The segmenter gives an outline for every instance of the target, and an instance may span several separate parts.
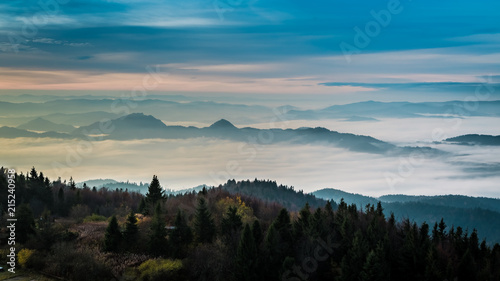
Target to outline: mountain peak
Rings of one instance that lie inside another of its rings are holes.
[[[160,120],[151,115],[146,115],[142,113],[133,113],[120,118],[122,120],[118,119],[115,123],[118,127],[122,127],[130,129],[132,127],[144,129],[163,129],[167,126]]]
[[[236,129],[236,127],[230,122],[224,119],[220,119],[220,120],[212,124],[209,128],[217,128],[232,129]]]

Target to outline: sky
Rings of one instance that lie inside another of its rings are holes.
[[[138,85],[153,71],[161,72],[166,77],[159,83],[153,83],[149,90],[171,92],[278,94],[298,94],[350,96],[355,99],[429,100],[463,98],[475,84],[483,82],[500,82],[500,2],[491,0],[477,2],[467,1],[393,0],[379,1],[357,0],[348,1],[240,0],[169,1],[143,0],[49,0],[45,1],[5,1],[0,4],[0,90],[104,90],[129,91]]]
[[[138,0],[12,0],[0,2],[0,101],[44,101],[43,95],[65,96],[128,97],[143,91],[152,98],[162,95],[182,95],[183,101],[206,101],[274,106],[290,105],[306,109],[371,100],[420,102],[443,101],[500,100],[500,2],[491,0],[478,1],[452,0],[324,0],[308,1],[286,0],[192,0],[176,1]],[[148,181],[156,173],[168,188],[180,189],[205,184],[220,184],[229,178],[244,179],[271,179],[309,191],[330,187],[376,196],[391,193],[420,194],[461,194],[498,197],[498,149],[489,147],[467,148],[456,146],[439,147],[455,154],[454,158],[432,160],[416,167],[396,186],[389,185],[385,176],[401,168],[403,159],[349,152],[338,148],[313,145],[297,146],[270,146],[260,151],[256,160],[250,162],[238,151],[239,143],[215,141],[211,139],[122,141],[101,141],[75,165],[66,170],[54,169],[54,162],[66,162],[77,142],[54,139],[0,139],[2,164],[27,170],[34,165],[52,178],[73,176],[78,181],[108,176],[117,180]],[[498,118],[494,117],[465,118],[458,129],[452,129],[443,118],[386,119],[376,122],[346,122],[342,120],[294,120],[288,127],[321,126],[342,132],[368,135],[400,145],[428,144],[434,128],[443,128],[451,136],[469,133],[498,134]],[[215,120],[208,118],[177,124],[206,126]],[[237,161],[237,173],[227,174],[227,167]],[[487,94],[477,92],[487,85]],[[36,95],[20,99],[19,94]],[[265,128],[267,124],[250,124]],[[494,172],[480,174],[478,170]]]

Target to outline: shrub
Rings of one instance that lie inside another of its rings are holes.
[[[183,275],[182,270],[183,268],[182,261],[178,260],[163,259],[159,259],[151,260],[151,259],[144,262],[138,267],[140,274],[139,280],[148,281],[165,280],[170,279],[179,280],[183,280]]]
[[[18,264],[22,267],[26,268],[31,257],[35,252],[35,250],[27,249],[23,248],[25,249],[21,249],[18,254]]]
[[[0,249],[0,263],[3,264],[7,264],[5,263],[9,261],[8,260],[7,256],[10,252],[10,250],[8,249]]]
[[[71,208],[70,215],[70,217],[74,219],[78,222],[80,222],[86,217],[90,214],[90,208],[86,205],[77,204]]]
[[[88,222],[96,222],[105,221],[108,219],[104,216],[100,215],[93,213],[93,214],[84,218],[83,222],[87,223]]]
[[[93,252],[87,249],[75,249],[71,243],[58,243],[53,246],[51,255],[47,256],[45,272],[57,276],[67,279],[76,281],[99,280],[110,280],[113,276],[110,269],[105,264],[103,261],[98,259]]]

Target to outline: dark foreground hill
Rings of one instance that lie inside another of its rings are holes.
[[[384,215],[382,204],[368,206],[363,210],[341,201],[335,209],[331,201],[314,208],[314,197],[268,181],[227,181],[226,188],[239,191],[233,194],[221,187],[163,197],[157,176],[153,176],[146,196],[117,189],[77,188],[74,182],[51,181],[33,168],[28,175],[16,174],[2,168],[0,172],[0,195],[5,198],[9,195],[7,174],[16,182],[16,247],[19,251],[19,269],[39,272],[59,280],[226,280],[230,281],[249,280],[362,280],[500,280],[500,245],[490,246],[480,239],[476,231],[466,231],[458,226],[447,230],[445,220],[433,225],[413,223],[411,218],[398,222],[395,218]],[[273,201],[286,198],[312,200],[297,211],[292,211]],[[1,250],[6,253],[10,251],[6,242],[9,230],[4,223],[0,230]],[[263,192],[264,200],[252,196],[252,192]],[[2,205],[2,212],[8,212],[7,206]]]

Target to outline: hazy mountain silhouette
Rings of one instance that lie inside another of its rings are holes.
[[[0,102],[0,111],[3,117],[13,118],[18,117],[43,117],[54,113],[63,114],[85,114],[91,112],[105,112],[119,116],[129,114],[131,110],[155,116],[163,120],[176,121],[194,121],[205,120],[207,116],[216,119],[226,118],[230,116],[232,120],[242,124],[256,123],[276,118],[275,113],[271,107],[256,105],[235,104],[203,101],[184,101],[187,99],[179,99],[175,101],[153,98],[137,101],[133,100],[123,101],[118,99],[89,97],[82,96],[78,98],[51,100],[37,103],[31,102]],[[330,106],[317,110],[303,110],[293,107],[285,107],[287,113],[279,117],[288,120],[337,118],[358,121],[352,116],[358,116],[364,118],[398,118],[421,117],[441,117],[453,114],[459,117],[464,111],[469,116],[500,116],[500,101],[479,101],[478,105],[481,110],[469,111],[463,101],[431,102],[412,103],[408,102],[386,102],[367,101],[356,103]],[[87,125],[100,119],[89,119],[86,124],[71,122],[66,120],[44,117],[44,119],[54,122],[76,125]]]
[[[224,119],[222,119],[212,124],[209,128],[214,129],[222,129],[226,130],[229,129],[229,130],[233,129],[237,129],[233,124],[228,121]]]
[[[143,112],[149,115],[153,115],[159,118],[172,121],[195,121],[204,120],[208,115],[212,118],[223,118],[226,116],[231,116],[240,122],[252,123],[263,118],[271,118],[274,114],[272,109],[264,106],[254,105],[232,104],[204,101],[178,102],[156,99],[147,99],[139,101],[132,100],[122,101],[124,100],[106,98],[104,99],[80,99],[64,99],[54,100],[38,103],[26,102],[22,103],[0,102],[0,111],[4,117],[27,117],[25,116],[38,117],[48,115],[56,112],[60,114],[83,114],[91,112],[104,112],[113,113],[120,116],[130,114],[132,110],[136,112]],[[86,125],[99,120],[90,120]],[[45,118],[48,120],[55,121],[51,119]],[[57,122],[63,122],[58,119]],[[71,124],[76,125],[73,121]]]
[[[51,138],[68,139],[72,139],[77,138],[76,136],[68,134],[55,132],[46,132],[40,133],[32,132],[27,130],[10,127],[4,126],[5,127],[0,127],[0,137],[3,138],[18,138],[22,137],[37,138]]]
[[[83,187],[84,183],[90,188],[95,186],[96,188],[101,187],[106,184],[115,183],[119,182],[113,179],[93,179],[91,180],[87,180],[82,182],[76,183],[76,186],[79,187]]]
[[[464,101],[428,102],[413,103],[407,102],[388,102],[367,101],[342,105],[336,105],[317,110],[308,110],[304,111],[298,110],[292,110],[288,112],[287,117],[291,119],[317,119],[340,118],[350,118],[350,116],[357,115],[367,117],[404,118],[427,117],[443,117],[450,114],[460,117],[463,112],[467,112],[467,116],[491,116],[496,117],[500,116],[500,101],[479,101],[478,105],[482,109],[473,111],[467,109]]]
[[[463,145],[482,145],[499,146],[500,144],[500,136],[484,135],[473,134],[469,134],[467,135],[463,135],[446,139],[443,141]]]
[[[347,202],[351,204],[353,203],[363,208],[367,204],[373,204],[379,201],[385,203],[396,203],[419,202],[433,205],[437,205],[450,207],[465,208],[471,209],[478,208],[488,209],[493,211],[500,212],[500,199],[489,198],[485,197],[474,197],[459,195],[447,195],[425,196],[421,195],[417,196],[413,195],[405,195],[397,194],[385,195],[378,197],[372,197],[359,194],[355,194],[336,189],[329,188],[316,191],[312,193],[319,198],[330,199],[338,202],[342,197]]]
[[[57,124],[47,120],[39,117],[21,125],[17,126],[17,128],[21,129],[37,131],[42,131],[46,132],[50,131],[68,133],[73,131],[76,129],[73,126],[64,124]]]
[[[118,114],[101,111],[90,111],[92,112],[78,113],[54,113],[47,115],[41,117],[52,122],[57,123],[70,124],[76,126],[86,126],[95,122],[103,120],[108,120],[115,119],[120,117]]]
[[[338,132],[319,127],[315,128],[284,129],[259,129],[247,127],[243,128],[238,128],[228,121],[224,119],[219,120],[208,127],[200,128],[194,127],[172,126],[167,126],[161,121],[152,116],[139,113],[134,113],[118,119],[113,120],[107,126],[108,130],[100,130],[104,126],[99,122],[78,128],[72,133],[89,135],[106,133],[105,139],[123,140],[160,138],[171,139],[181,139],[186,138],[209,137],[238,141],[259,141],[263,144],[281,143],[302,144],[309,144],[314,143],[331,145],[355,151],[373,153],[393,153],[397,154],[408,153],[417,149],[427,154],[438,153],[438,151],[428,148],[421,148],[399,147],[372,137]]]

